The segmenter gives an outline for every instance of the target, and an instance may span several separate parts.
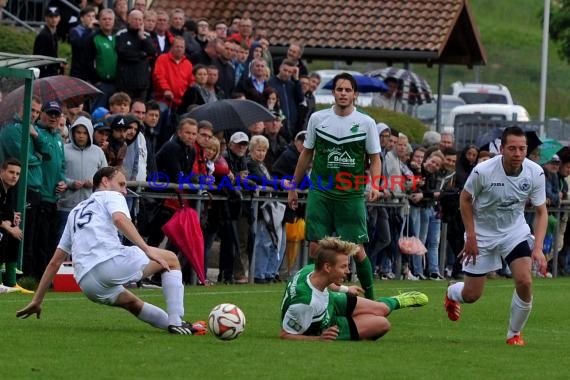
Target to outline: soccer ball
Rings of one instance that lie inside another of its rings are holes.
[[[236,338],[244,331],[246,322],[245,316],[239,307],[235,305],[227,303],[223,303],[214,307],[210,313],[208,319],[208,328],[211,333],[219,339],[224,340],[232,340]]]

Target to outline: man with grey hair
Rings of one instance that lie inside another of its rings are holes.
[[[440,141],[439,146],[442,151],[446,149],[447,148],[453,148],[455,143],[454,134],[451,132],[441,132],[440,135]]]
[[[426,131],[423,136],[422,143],[424,147],[428,148],[434,145],[439,145],[441,141],[441,134],[435,131]]]
[[[274,70],[274,74],[277,76],[279,73],[279,69],[281,65],[285,59],[292,61],[297,69],[297,75],[308,75],[308,70],[306,66],[301,59],[303,52],[303,48],[301,44],[297,43],[291,43],[288,49],[285,57],[281,57],[274,59],[274,65],[273,63]]]
[[[116,39],[113,30],[115,19],[115,13],[110,9],[102,9],[98,16],[99,20],[99,29],[88,38],[86,50],[88,57],[85,59],[89,66],[89,79],[103,94],[98,97],[93,105],[93,109],[100,107],[107,107],[109,97],[118,90],[116,85],[117,73],[117,52],[115,48]]]
[[[133,99],[145,99],[150,83],[150,69],[149,58],[155,57],[156,51],[149,34],[144,30],[143,13],[137,10],[132,10],[128,16],[128,27],[117,32],[115,46],[118,58],[117,65],[118,72],[117,81],[119,91],[126,92]]]

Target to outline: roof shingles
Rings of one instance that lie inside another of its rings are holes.
[[[169,11],[177,7],[185,9],[187,16],[197,19],[204,17],[211,20],[228,19],[237,14],[249,15],[257,27],[267,30],[273,48],[288,46],[292,38],[301,40],[305,46],[305,53],[321,51],[325,48],[365,50],[374,58],[374,52],[382,52],[389,55],[390,50],[407,50],[425,53],[425,56],[433,56],[434,60],[441,59],[440,54],[444,51],[445,45],[458,24],[470,23],[472,28],[461,27],[457,30],[472,34],[469,40],[478,43],[475,60],[485,62],[485,55],[480,45],[478,33],[468,9],[468,0],[331,0],[324,2],[317,0],[282,0],[272,3],[265,0],[210,0],[206,2],[202,0],[155,0],[152,8],[162,8]]]

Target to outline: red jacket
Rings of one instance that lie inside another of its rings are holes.
[[[153,82],[156,101],[161,102],[168,103],[164,96],[165,91],[169,90],[174,94],[173,104],[177,106],[180,105],[183,96],[187,88],[196,82],[193,75],[193,65],[185,56],[177,63],[173,57],[171,51],[159,56],[155,63],[153,78]]]
[[[195,160],[193,165],[192,172],[201,175],[207,175],[207,171],[206,160],[204,156],[204,152],[202,148],[197,144],[199,143],[195,143],[194,148],[196,152]]]

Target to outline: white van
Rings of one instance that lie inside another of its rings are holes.
[[[425,103],[416,107],[414,116],[420,120],[425,125],[432,130],[436,130],[436,117],[438,94],[435,94],[431,103]],[[440,122],[440,126],[444,126],[448,124],[448,120],[452,109],[460,105],[465,105],[464,100],[456,96],[444,94],[441,99]]]
[[[466,104],[507,104],[511,105],[514,104],[511,94],[508,88],[501,84],[468,83],[463,83],[459,81],[453,83],[451,86],[451,95],[457,96],[463,99]]]
[[[468,143],[473,143],[478,136],[497,126],[502,125],[510,121],[517,122],[530,122],[528,111],[523,107],[518,105],[492,104],[469,104],[455,107],[451,111],[446,125],[443,126],[443,132],[450,132],[454,134],[456,139],[456,143],[461,147]]]

